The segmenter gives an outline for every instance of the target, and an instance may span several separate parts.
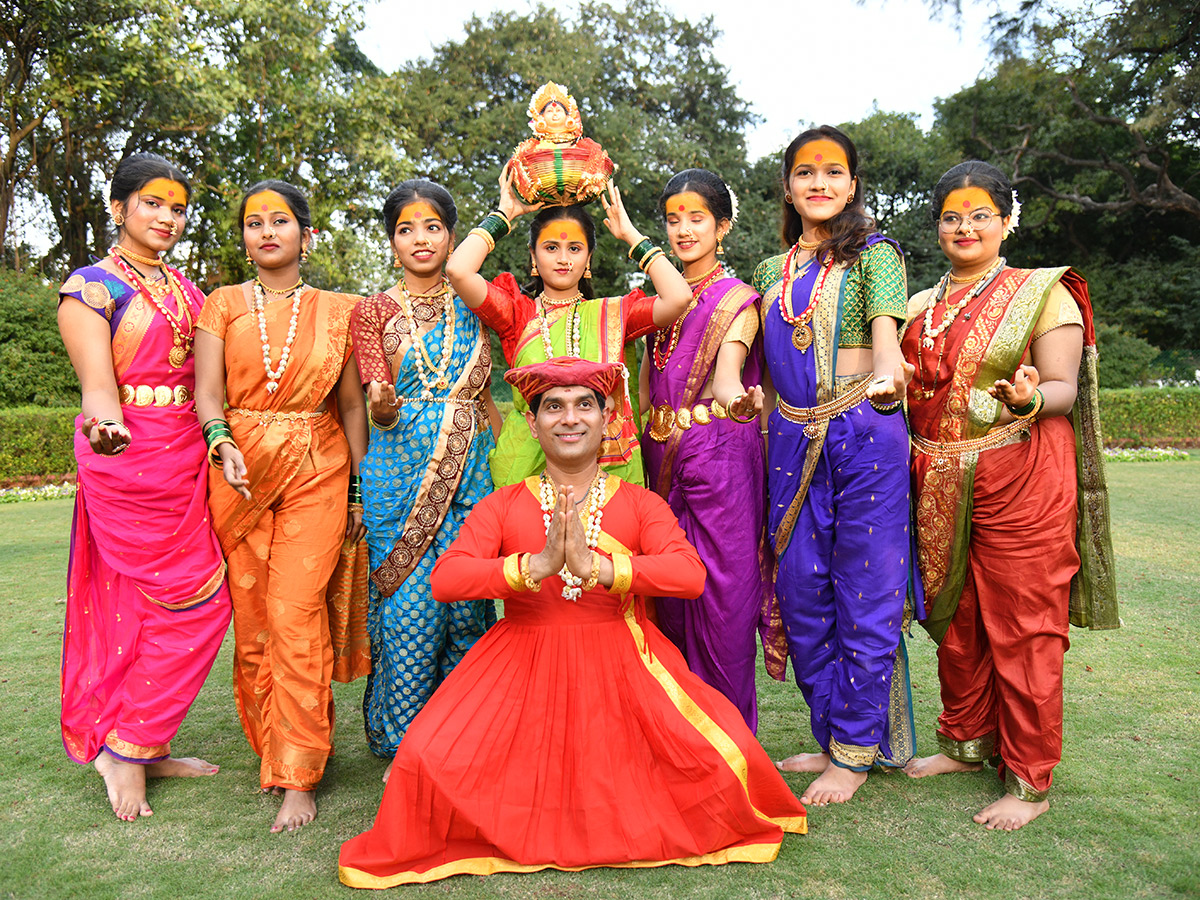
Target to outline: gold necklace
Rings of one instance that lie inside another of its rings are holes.
[[[139,255],[129,250],[118,243],[113,248],[128,260],[146,265],[151,265],[157,267],[162,266],[162,258],[158,256],[152,258]]]
[[[257,275],[254,280],[255,284],[267,293],[274,294],[280,296],[289,296],[295,291],[303,285],[303,278],[299,279],[293,286],[285,289],[275,289],[265,285]]]
[[[801,250],[813,252],[820,246],[823,241],[819,240],[815,241],[806,241],[802,235],[797,240],[797,244]]]
[[[700,275],[695,277],[685,277],[685,281],[694,288],[698,284],[703,282],[715,273],[722,267],[722,263],[718,261],[715,265]]]

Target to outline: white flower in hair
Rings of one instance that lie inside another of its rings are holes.
[[[739,202],[737,196],[733,190],[727,186],[726,187],[731,203],[731,213],[730,222],[731,228],[737,222],[739,211]]]
[[[1007,228],[1010,232],[1018,226],[1020,216],[1021,204],[1018,198],[1016,190],[1014,188],[1011,195],[1012,203],[1012,210],[1010,216],[1010,221]]]
[[[111,198],[111,193],[112,181],[110,179],[104,183],[102,191],[102,196],[105,209],[111,219],[113,215],[111,208],[112,201]]]

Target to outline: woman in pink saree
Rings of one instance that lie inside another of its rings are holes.
[[[202,760],[173,758],[170,744],[210,670],[230,620],[231,609],[221,552],[209,523],[204,444],[194,410],[193,330],[204,296],[160,256],[176,244],[185,223],[189,186],[181,171],[160,156],[139,153],[121,161],[111,184],[111,209],[119,239],[105,259],[74,271],[60,290],[59,327],[82,388],[82,410],[75,439],[78,481],[70,551],[61,676],[61,734],[69,757],[83,764],[93,761],[104,778],[114,813],[125,822],[153,814],[146,797],[146,777],[212,775],[218,768]]]

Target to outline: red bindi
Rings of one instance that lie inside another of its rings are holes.
[[[261,210],[265,212],[269,208],[267,203],[263,203],[261,206]]]
[[[174,197],[175,196],[175,192],[173,190],[169,190],[168,192],[168,196],[170,197]]]
[[[970,207],[970,201],[964,201],[962,205],[964,209],[969,209]]]
[[[568,236],[567,232],[564,231],[559,234],[561,240],[565,240],[569,237]]]
[[[818,162],[822,161],[823,157],[823,155],[819,153],[816,153],[814,157],[815,161]]]
[[[683,212],[687,209],[686,208],[685,204],[680,204],[678,208],[679,212]]]

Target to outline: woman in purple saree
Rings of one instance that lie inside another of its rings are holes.
[[[768,530],[776,557],[775,606],[769,619],[775,638],[767,647],[768,667],[787,654],[810,710],[810,723],[821,752],[796,754],[779,764],[784,770],[821,773],[801,798],[818,806],[850,800],[873,766],[904,766],[913,753],[913,725],[902,636],[912,572],[907,433],[900,406],[911,371],[900,354],[896,328],[904,321],[907,291],[902,257],[895,243],[874,232],[874,221],[865,213],[854,145],[841,131],[824,125],[796,137],[783,157],[785,254],[765,260],[754,273],[754,285],[763,297],[764,348],[771,386],[778,399],[768,424]]]
[[[755,632],[768,584],[763,567],[764,513],[764,448],[757,422],[761,403],[762,349],[758,334],[758,296],[749,286],[725,273],[717,257],[736,216],[732,194],[720,178],[703,169],[688,169],[669,180],[659,203],[673,253],[684,263],[684,274],[693,290],[693,299],[678,322],[650,337],[642,365],[649,401],[643,451],[650,486],[668,501],[692,545],[697,549],[708,571],[704,592],[697,601],[666,597],[655,599],[659,626],[684,655],[691,670],[736,705],[751,730],[757,730],[757,713],[754,671],[756,656]]]

